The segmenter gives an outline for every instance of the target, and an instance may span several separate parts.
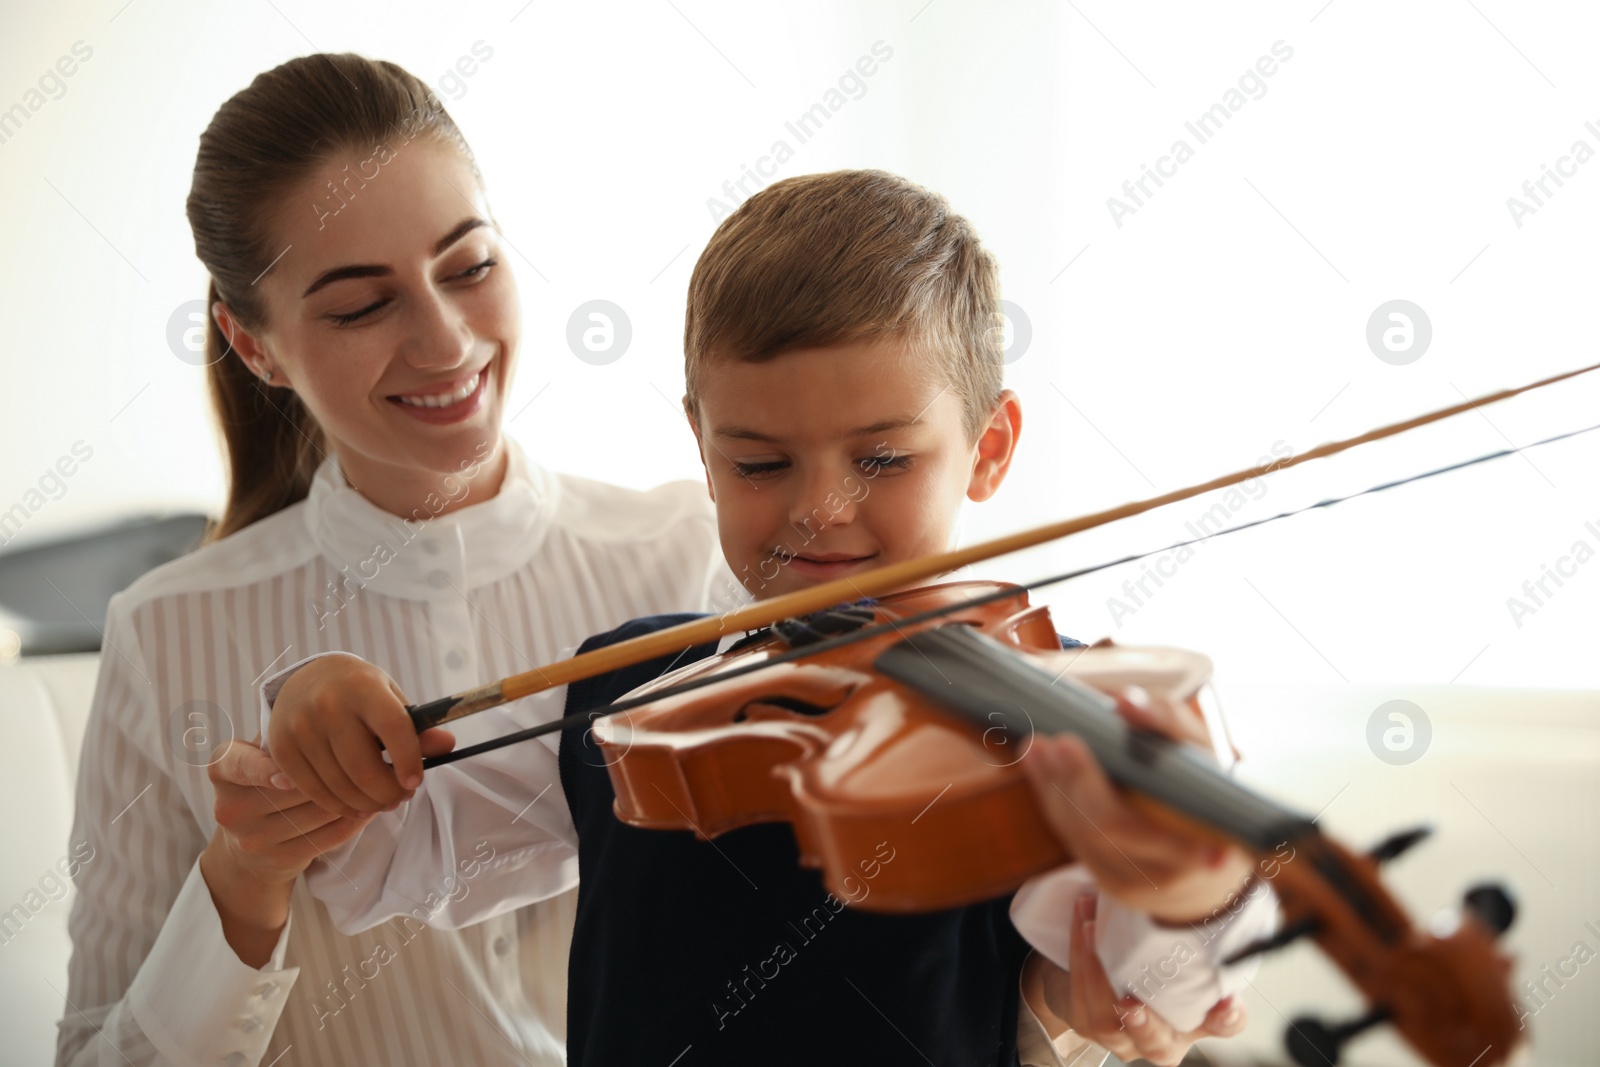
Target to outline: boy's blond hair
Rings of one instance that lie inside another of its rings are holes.
[[[689,285],[685,330],[687,397],[691,415],[698,411],[698,382],[707,364],[717,360],[761,361],[797,348],[894,339],[906,341],[963,402],[968,436],[975,440],[985,426],[1001,390],[1002,368],[998,266],[968,221],[952,211],[945,198],[903,178],[879,170],[848,170],[786,178],[755,194],[720,224],[697,263]]]

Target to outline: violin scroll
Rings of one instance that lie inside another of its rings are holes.
[[[1509,987],[1511,960],[1496,947],[1495,940],[1508,925],[1513,911],[1509,896],[1497,886],[1478,886],[1468,892],[1460,924],[1444,936],[1415,927],[1377,879],[1379,858],[1352,852],[1319,834],[1296,843],[1295,859],[1281,866],[1273,884],[1288,925],[1314,924],[1308,935],[1365,995],[1372,1009],[1345,1024],[1329,1025],[1312,1018],[1296,1018],[1285,1037],[1294,1061],[1307,1067],[1329,1067],[1346,1041],[1380,1023],[1392,1025],[1426,1060],[1437,1065],[1466,1064],[1488,1067],[1506,1063],[1521,1043],[1521,1027]]]

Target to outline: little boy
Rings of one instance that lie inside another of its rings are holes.
[[[705,843],[689,833],[633,829],[616,819],[606,762],[583,727],[560,737],[561,783],[529,781],[502,752],[436,769],[413,796],[399,786],[352,807],[326,787],[305,757],[309,727],[334,737],[330,714],[359,718],[374,736],[363,760],[379,760],[378,740],[411,728],[400,701],[366,666],[337,655],[321,666],[320,700],[270,679],[277,701],[262,725],[274,757],[300,790],[334,810],[377,810],[404,794],[411,802],[307,873],[308,883],[347,932],[408,912],[454,857],[487,845],[495,858],[457,900],[441,902],[427,921],[461,926],[547,896],[548,876],[519,892],[516,871],[566,862],[548,809],[538,820],[545,837],[518,841],[519,819],[532,805],[567,805],[581,873],[568,986],[568,1053],[571,1064],[984,1063],[1047,1062],[1026,1049],[1043,1019],[1057,1051],[1081,1047],[1063,1025],[1086,1029],[1113,1050],[1173,1063],[1183,1047],[1139,1040],[1157,1024],[1142,1010],[1110,1027],[1116,995],[1093,962],[1072,968],[1072,996],[1048,996],[1064,976],[1043,977],[1010,915],[1010,897],[927,915],[889,916],[848,908],[798,863],[792,831],[782,823],[745,827]],[[686,318],[686,411],[699,444],[726,561],[746,593],[764,598],[950,548],[962,501],[989,499],[1007,475],[1021,426],[1020,401],[1000,384],[998,268],[969,225],[937,195],[884,172],[854,171],[786,179],[753,196],[720,226],[694,269]],[[1144,825],[1120,807],[1080,745],[1040,739],[1040,753],[1077,769],[1039,793],[1073,850],[1102,881],[1115,875],[1106,846],[1133,867]],[[1250,870],[1241,854],[1205,858],[1168,841],[1144,854],[1162,878],[1129,897],[1158,919],[1197,923],[1236,895]],[[1100,946],[1087,945],[1089,909],[1052,917],[1079,948],[1116,960],[1121,975],[1169,955],[1183,932],[1114,916],[1116,902],[1100,901]],[[569,713],[607,704],[674,666],[721,651],[735,639],[576,683],[566,693]],[[1232,920],[1231,945],[1271,924],[1270,894],[1264,894]],[[640,619],[585,642],[584,651],[684,621],[677,616]],[[1198,951],[1189,976],[1217,974],[1213,955]],[[421,770],[408,758],[391,773],[408,784]],[[1083,798],[1076,823],[1054,796]],[[862,868],[895,861],[890,840]],[[1233,1021],[1211,1014],[1212,1032],[1233,1032]],[[343,689],[330,689],[331,671],[348,671]],[[1187,1018],[1192,1029],[1214,996]]]

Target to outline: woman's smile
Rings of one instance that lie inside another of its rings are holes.
[[[492,374],[493,358],[476,371],[462,377],[437,385],[387,397],[388,401],[405,414],[418,421],[431,424],[453,424],[465,420],[484,408]]]

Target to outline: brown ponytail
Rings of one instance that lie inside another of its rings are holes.
[[[222,105],[201,137],[187,209],[198,256],[211,275],[207,301],[208,390],[229,463],[228,497],[222,517],[208,527],[205,542],[221,539],[304,498],[328,447],[323,430],[295,392],[262,383],[234,351],[209,311],[220,300],[248,330],[264,325],[265,309],[255,284],[282,250],[270,248],[264,223],[280,197],[335,154],[348,149],[370,150],[423,136],[456,146],[470,162],[473,157],[459,130],[428,85],[396,65],[347,53],[301,56],[257,76],[250,85]]]

